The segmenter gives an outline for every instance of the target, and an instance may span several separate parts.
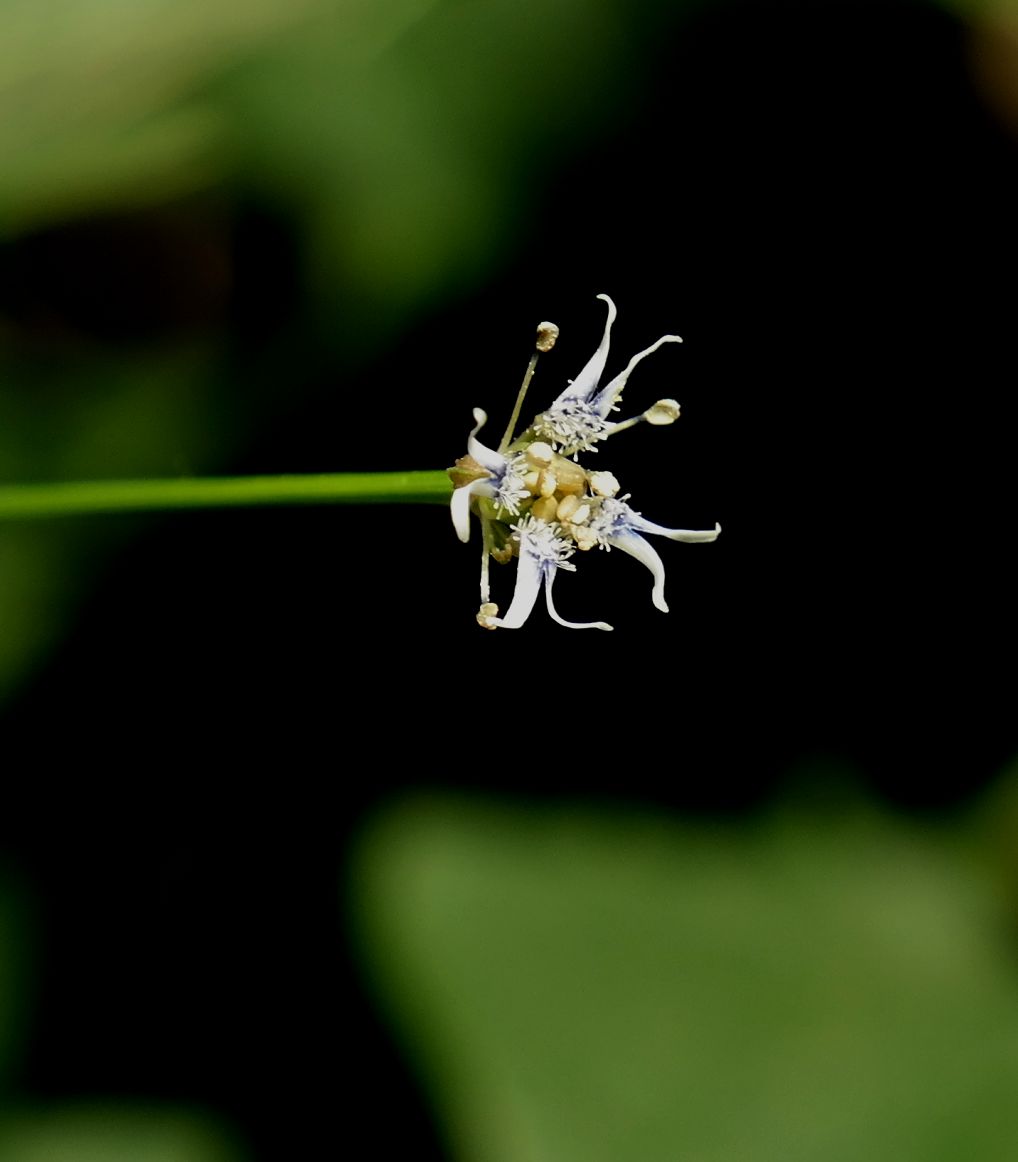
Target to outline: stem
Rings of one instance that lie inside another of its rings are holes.
[[[514,408],[504,435],[498,449],[499,453],[504,454],[512,441],[515,428],[519,418],[523,403],[537,364],[539,352],[535,351],[531,356],[525,375],[516,400]]]
[[[270,505],[350,503],[364,504],[447,503],[453,486],[444,470],[399,472],[200,478],[122,480],[0,485],[0,521],[117,512]]]

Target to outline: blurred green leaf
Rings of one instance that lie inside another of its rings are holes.
[[[33,0],[5,0],[0,6],[0,154],[5,159],[0,175],[0,232],[16,232],[34,224],[91,208],[163,199],[207,183],[223,170],[215,151],[222,143],[223,127],[214,110],[199,99],[202,84],[259,44],[306,14],[315,0],[55,0],[41,6]]]
[[[713,1162],[873,1162],[1010,1160],[1018,1151],[1018,980],[993,892],[965,859],[935,834],[857,812],[837,819],[787,813],[753,825],[693,824],[571,806],[524,809],[436,799],[409,802],[384,813],[365,834],[352,873],[355,908],[370,973],[423,1075],[462,1162]]]
[[[13,1162],[239,1162],[245,1156],[233,1138],[208,1119],[199,1114],[156,1106],[147,1107],[96,1102],[63,1107],[54,1105],[38,1112],[8,1116],[0,1120],[0,1156]]]

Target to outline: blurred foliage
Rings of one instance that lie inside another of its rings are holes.
[[[13,1162],[238,1162],[244,1156],[229,1136],[197,1114],[163,1108],[91,1102],[66,1107],[60,1106],[0,1118],[0,1156]]]
[[[350,878],[370,975],[413,1054],[462,1162],[615,1162],[811,1160],[886,1162],[1011,1159],[1018,1148],[1018,1005],[1013,944],[997,889],[950,834],[859,809],[814,813],[791,808],[742,824],[680,822],[568,804],[527,809],[425,797],[389,808],[364,834]]]

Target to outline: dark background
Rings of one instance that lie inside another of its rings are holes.
[[[674,394],[684,411],[673,429],[636,429],[599,453],[646,516],[668,526],[725,528],[714,546],[663,545],[671,615],[652,609],[646,572],[619,552],[587,558],[555,588],[564,617],[612,621],[614,634],[567,633],[537,611],[521,632],[485,634],[475,626],[477,545],[460,546],[440,508],[274,510],[83,520],[83,539],[111,520],[130,535],[98,566],[63,640],[10,702],[4,719],[7,783],[0,837],[37,899],[40,951],[31,1042],[19,1087],[34,1099],[110,1093],[198,1103],[230,1118],[259,1159],[330,1156],[370,1133],[374,1156],[443,1157],[423,1103],[363,990],[337,910],[344,848],[365,813],[406,787],[442,786],[542,800],[573,795],[713,815],[756,812],[818,759],[902,813],[947,819],[998,775],[1013,754],[1010,535],[1015,411],[1012,366],[1018,152],[974,84],[969,30],[953,15],[925,4],[717,5],[665,26],[603,126],[548,153],[506,252],[474,286],[437,296],[369,355],[342,347],[367,314],[359,302],[329,342],[319,337],[292,209],[244,185],[169,204],[39,228],[5,244],[1,301],[21,364],[112,345],[169,344],[214,331],[222,364],[255,407],[284,379],[290,395],[240,431],[224,469],[241,473],[444,467],[463,452],[474,405],[504,424],[540,318],[557,321],[563,335],[538,368],[527,411],[541,409],[584,364],[601,335],[604,291],[619,305],[609,372],[668,330],[685,337],[641,366],[626,392],[632,411]],[[504,609],[513,576],[494,571]],[[612,79],[590,76],[591,101]]]

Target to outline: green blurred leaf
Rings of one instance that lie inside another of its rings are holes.
[[[528,810],[434,799],[412,802],[384,813],[365,834],[352,873],[356,911],[370,971],[428,1085],[462,1162],[765,1162],[936,1162],[1014,1159],[1018,1150],[1018,981],[993,893],[965,860],[935,835],[859,813],[836,819],[788,814],[754,826],[699,825],[569,806]]]
[[[239,1162],[245,1156],[231,1136],[210,1120],[198,1114],[156,1106],[136,1107],[97,1102],[63,1107],[49,1107],[36,1113],[23,1113],[0,1119],[0,1157],[15,1162]]]
[[[307,14],[315,0],[53,0],[43,5],[31,0],[5,0],[0,6],[0,156],[0,232],[15,232],[75,210],[167,198],[209,182],[223,167],[215,152],[222,143],[223,127],[214,110],[200,100],[203,84],[280,30]]]

